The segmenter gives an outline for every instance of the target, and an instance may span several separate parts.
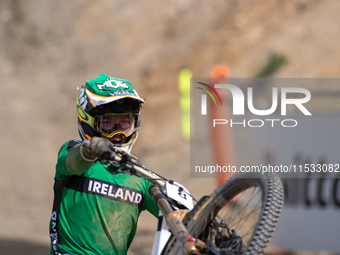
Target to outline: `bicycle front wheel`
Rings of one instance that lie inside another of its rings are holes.
[[[206,245],[200,254],[262,254],[274,231],[279,218],[283,202],[283,189],[281,181],[277,175],[273,173],[243,173],[239,172],[220,186],[211,196],[205,197],[199,201],[191,212],[187,214],[183,221],[189,231],[190,235],[203,241]],[[163,254],[182,254],[182,249],[179,244],[174,238],[171,238],[164,250]]]

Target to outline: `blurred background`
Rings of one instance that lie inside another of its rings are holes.
[[[190,68],[194,77],[208,77],[212,68],[221,62],[229,67],[233,77],[339,77],[340,57],[340,2],[336,0],[298,0],[292,1],[228,0],[176,0],[169,2],[146,0],[132,2],[120,0],[113,1],[105,0],[98,1],[82,0],[65,1],[49,0],[0,0],[0,76],[1,82],[0,103],[1,129],[2,137],[0,141],[0,246],[1,254],[47,254],[49,250],[49,238],[48,227],[52,209],[54,173],[58,150],[65,141],[78,138],[76,110],[77,87],[101,73],[130,80],[141,97],[147,99],[142,111],[142,123],[139,139],[132,152],[149,168],[185,185],[197,198],[212,191],[216,186],[215,179],[189,179],[189,143],[181,138],[178,80],[178,71],[184,67]],[[129,254],[150,254],[156,222],[148,213],[143,213],[138,232]],[[278,60],[275,71],[263,72],[263,67]]]

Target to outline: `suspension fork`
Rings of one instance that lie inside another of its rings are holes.
[[[149,191],[150,195],[154,198],[155,202],[163,214],[166,220],[167,225],[176,238],[180,243],[184,250],[187,255],[199,255],[200,253],[196,246],[197,245],[200,249],[203,244],[200,240],[197,240],[190,236],[189,232],[187,230],[182,221],[185,215],[186,211],[182,210],[177,211],[172,208],[165,196],[161,191],[159,185],[151,185]]]

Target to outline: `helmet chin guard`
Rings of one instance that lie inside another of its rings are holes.
[[[114,147],[116,147],[116,148],[125,152],[130,153],[133,146],[138,137],[138,132],[135,132],[134,134],[129,137],[129,141],[123,144],[114,144],[113,142]]]

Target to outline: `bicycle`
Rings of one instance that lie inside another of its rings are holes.
[[[149,191],[160,210],[158,225],[152,250],[152,255],[185,254],[191,255],[206,254],[262,254],[274,231],[279,218],[283,202],[283,189],[281,181],[276,173],[246,173],[238,172],[214,191],[210,196],[204,196],[197,202],[185,187],[180,184],[162,177],[139,163],[137,158],[115,148],[110,163],[130,172],[131,174],[148,179],[152,184]]]

